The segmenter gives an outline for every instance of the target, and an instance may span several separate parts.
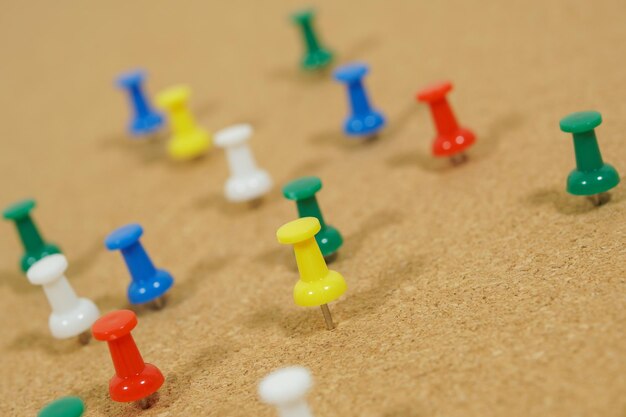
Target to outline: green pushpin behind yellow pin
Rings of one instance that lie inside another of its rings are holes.
[[[40,417],[82,417],[85,408],[83,402],[79,397],[73,396],[69,396],[60,398],[50,403],[40,410],[37,416]]]
[[[567,190],[570,194],[591,197],[595,205],[599,205],[603,202],[602,194],[617,186],[620,180],[617,170],[611,165],[604,163],[598,144],[594,129],[602,123],[602,118],[600,113],[596,111],[584,111],[571,114],[560,120],[560,127],[563,132],[571,133],[573,137],[576,160],[576,168],[569,175],[567,179]]]

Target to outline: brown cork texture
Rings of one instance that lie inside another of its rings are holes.
[[[311,369],[316,381],[308,399],[316,416],[403,417],[518,417],[626,416],[626,185],[613,189],[611,202],[598,208],[565,192],[565,178],[574,165],[572,137],[559,131],[558,120],[572,111],[596,109],[605,117],[597,132],[603,157],[626,176],[626,2],[620,0],[581,1],[327,1],[315,3],[322,41],[337,52],[337,64],[361,59],[372,66],[366,82],[373,104],[387,115],[389,125],[377,142],[348,141],[340,131],[346,109],[345,89],[326,74],[310,76],[299,73],[300,37],[287,16],[303,4],[284,1],[115,1],[99,2],[5,2],[0,18],[2,146],[0,168],[2,207],[27,196],[37,198],[35,217],[45,237],[61,245],[71,264],[66,274],[79,295],[93,299],[104,312],[128,307],[125,293],[129,278],[121,256],[103,248],[106,234],[124,223],[139,222],[145,227],[143,242],[157,266],[168,269],[177,280],[164,311],[138,309],[139,323],[133,334],[145,360],[158,366],[167,377],[157,404],[145,411],[109,400],[107,386],[113,370],[106,344],[92,340],[88,346],[52,339],[46,324],[50,309],[41,289],[30,285],[17,266],[22,251],[10,222],[0,226],[1,416],[30,416],[57,396],[77,395],[85,399],[87,417],[275,416],[276,411],[257,400],[257,382],[274,368],[297,363]],[[194,163],[171,163],[165,152],[165,138],[132,142],[125,132],[129,114],[125,96],[113,86],[117,73],[137,66],[148,69],[150,94],[182,82],[192,87],[192,110],[202,125],[214,132],[233,123],[249,122],[256,128],[251,144],[260,165],[270,171],[278,186],[259,208],[228,204],[221,193],[228,169],[220,148]],[[340,300],[329,304],[338,328],[327,332],[320,309],[297,308],[291,296],[297,273],[291,249],[277,244],[275,229],[296,216],[295,204],[282,198],[279,186],[301,175],[318,175],[325,183],[318,197],[327,221],[342,231],[346,242],[332,268],[344,274],[350,288]],[[476,132],[478,140],[466,164],[454,168],[429,156],[434,129],[427,107],[414,101],[417,90],[440,79],[451,79],[455,87],[449,97],[460,122]]]

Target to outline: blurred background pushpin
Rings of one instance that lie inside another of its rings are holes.
[[[572,133],[576,160],[576,168],[569,175],[567,179],[567,191],[571,194],[581,196],[589,196],[595,206],[597,206],[609,200],[602,195],[619,184],[620,178],[618,173],[614,167],[604,162],[601,154],[594,129],[602,123],[601,113],[594,111],[585,111],[571,114],[560,120],[560,127],[563,132]]]
[[[166,111],[169,117],[172,132],[172,136],[168,144],[168,152],[173,159],[180,160],[187,160],[199,157],[206,153],[211,148],[211,139],[210,134],[196,123],[189,109],[189,105],[190,89],[186,86],[176,86],[160,93],[157,97],[157,104]]]
[[[59,398],[43,407],[36,416],[39,417],[80,417],[83,415],[85,407],[83,402],[79,397],[73,396],[68,396]]]
[[[25,251],[20,263],[21,269],[25,272],[36,262],[40,259],[48,255],[62,252],[60,248],[55,244],[44,241],[35,224],[30,214],[35,205],[35,200],[29,199],[14,204],[4,210],[3,215],[5,219],[14,221]]]
[[[252,127],[248,124],[239,124],[223,129],[215,134],[215,144],[225,150],[231,174],[225,185],[225,195],[228,200],[233,202],[254,201],[259,199],[271,190],[272,186],[272,180],[267,171],[258,168],[253,155],[247,143],[252,133]]]
[[[54,254],[45,257],[35,263],[27,272],[27,277],[32,284],[42,286],[52,309],[49,319],[49,327],[52,334],[55,338],[62,339],[73,337],[78,337],[80,344],[87,344],[90,339],[90,328],[100,315],[98,308],[92,301],[86,298],[78,298],[75,292],[69,283],[65,275],[68,263],[64,255],[60,254]]]
[[[294,366],[279,369],[274,371],[263,378],[258,387],[259,396],[264,403],[272,405],[277,408],[279,417],[314,417],[306,400],[306,396],[312,385],[312,378],[309,370],[303,367]]]
[[[302,34],[305,48],[305,52],[301,62],[301,67],[305,70],[315,70],[327,67],[333,59],[333,53],[322,46],[319,41],[316,33],[313,27],[313,20],[315,16],[314,11],[309,9],[300,11],[292,15],[293,21],[300,27]]]
[[[143,230],[139,224],[130,224],[117,229],[109,234],[105,241],[106,247],[110,250],[120,250],[125,261],[131,276],[131,281],[127,293],[129,301],[133,304],[151,303],[155,308],[159,309],[163,307],[165,303],[165,294],[173,284],[174,280],[170,273],[161,269],[156,269],[142,245],[139,239],[143,235]]]
[[[359,137],[372,138],[385,126],[385,119],[382,113],[376,110],[371,107],[368,98],[362,79],[369,71],[368,66],[362,63],[353,63],[337,68],[334,72],[335,79],[346,84],[351,113],[344,123],[344,131],[347,135]]]
[[[132,336],[131,332],[136,326],[138,322],[135,313],[129,310],[118,310],[104,315],[94,323],[92,330],[94,337],[98,340],[107,342],[116,373],[109,382],[109,392],[112,400],[119,402],[135,402],[143,409],[149,408],[156,400],[156,393],[163,383],[165,379],[162,373],[156,366],[144,362]]]
[[[152,134],[159,130],[164,124],[164,119],[163,115],[153,109],[146,96],[144,89],[145,72],[137,70],[120,75],[117,81],[118,86],[127,92],[132,110],[133,114],[128,128],[130,133],[135,136],[143,136]]]
[[[316,198],[316,194],[322,187],[322,182],[320,178],[314,176],[298,178],[283,187],[283,194],[287,199],[296,201],[299,217],[314,217],[318,219],[322,229],[314,236],[321,250],[322,254],[327,261],[332,261],[338,250],[343,245],[343,239],[339,231],[334,227],[325,223],[322,213]]]
[[[300,276],[299,280],[294,288],[293,294],[296,304],[305,307],[320,306],[325,319],[327,329],[332,330],[335,326],[327,304],[339,298],[346,290],[347,286],[343,277],[338,272],[329,270],[314,236],[321,228],[320,223],[316,217],[305,217],[290,222],[279,228],[277,232],[277,238],[280,243],[293,245]]]
[[[452,84],[449,82],[442,82],[430,86],[424,89],[417,94],[417,100],[428,104],[430,108],[432,117],[436,126],[437,134],[432,146],[432,152],[435,157],[448,157],[453,164],[457,165],[467,160],[466,150],[475,143],[475,134],[469,130],[459,126],[452,110],[446,98],[447,93],[452,90]]]

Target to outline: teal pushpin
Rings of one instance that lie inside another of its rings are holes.
[[[316,198],[316,194],[322,187],[322,183],[319,177],[310,176],[312,177],[304,177],[294,180],[283,187],[283,194],[287,199],[296,201],[299,217],[315,217],[319,220],[321,227],[320,231],[315,236],[316,240],[321,250],[323,256],[326,258],[332,257],[343,244],[343,238],[337,229],[325,223],[318,203]]]
[[[560,127],[563,132],[572,133],[576,160],[576,168],[569,175],[567,181],[567,190],[570,194],[590,197],[595,205],[599,205],[603,202],[602,195],[617,185],[620,181],[619,175],[615,168],[603,161],[594,129],[602,123],[601,113],[594,111],[571,113],[560,121]]]
[[[61,253],[60,247],[52,243],[45,242],[41,236],[30,214],[36,204],[34,200],[28,199],[14,204],[5,209],[3,213],[4,218],[15,222],[16,227],[24,248],[25,252],[21,260],[21,269],[25,272],[36,262],[40,259],[50,254]]]
[[[40,410],[37,417],[82,417],[84,410],[84,403],[79,397],[73,396],[69,396],[67,397],[62,397],[50,403]]]
[[[303,10],[292,15],[292,19],[301,29],[306,50],[300,66],[305,70],[317,70],[325,67],[333,60],[333,53],[321,45],[315,32],[312,23],[314,16],[313,10]]]

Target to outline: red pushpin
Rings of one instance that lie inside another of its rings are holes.
[[[464,162],[467,158],[465,150],[475,143],[475,134],[469,130],[459,126],[446,97],[447,93],[452,90],[452,84],[449,82],[440,82],[424,89],[417,94],[417,100],[429,104],[431,112],[438,134],[433,144],[432,151],[434,156],[439,157],[449,157],[453,164],[458,164]]]
[[[143,409],[149,408],[155,401],[155,394],[164,382],[164,377],[157,367],[144,362],[131,334],[138,322],[135,313],[129,310],[118,310],[107,314],[98,319],[92,327],[92,332],[95,339],[107,342],[115,369],[116,373],[109,382],[109,391],[112,400],[119,402],[136,402]]]

